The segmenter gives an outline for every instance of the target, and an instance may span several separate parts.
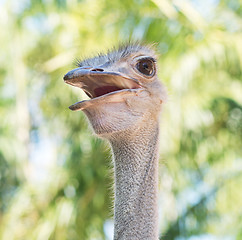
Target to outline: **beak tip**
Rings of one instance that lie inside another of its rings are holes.
[[[74,111],[75,109],[73,105],[72,105],[68,107],[70,110]]]
[[[74,73],[75,73],[77,69],[74,69],[70,71],[65,74],[63,78],[64,80],[65,81],[73,79],[74,75]]]
[[[69,77],[68,73],[64,75],[63,80],[65,81],[69,79]]]

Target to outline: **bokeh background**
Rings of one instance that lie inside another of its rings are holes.
[[[68,106],[86,97],[82,92],[63,83],[63,75],[74,67],[75,59],[91,56],[96,52],[103,52],[112,46],[131,39],[154,44],[159,56],[159,76],[167,87],[169,94],[169,98],[164,108],[161,126],[160,191],[159,199],[160,229],[162,240],[242,240],[242,81],[241,77],[242,57],[242,8],[240,0],[58,0],[0,0],[0,7],[0,239],[5,240],[83,240],[112,239],[112,165],[109,147],[106,142],[95,138],[82,112],[70,112]]]

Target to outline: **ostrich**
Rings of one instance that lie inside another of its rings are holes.
[[[64,77],[64,81],[68,84],[81,88],[91,99],[73,104],[69,108],[74,111],[82,110],[88,118],[94,131],[99,137],[107,139],[111,145],[114,161],[115,193],[114,210],[114,240],[151,240],[158,239],[158,163],[159,141],[159,121],[161,109],[166,96],[166,92],[164,87],[158,79],[157,74],[156,56],[151,47],[138,44],[129,44],[108,52],[108,53],[84,60],[78,63],[78,68],[69,71]]]

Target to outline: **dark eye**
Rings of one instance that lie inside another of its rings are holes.
[[[155,73],[154,68],[155,70],[154,66],[154,62],[152,60],[148,59],[144,59],[140,60],[136,65],[136,69],[137,67],[138,71],[145,75],[150,76],[154,75],[154,71]]]

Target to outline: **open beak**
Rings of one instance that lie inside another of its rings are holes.
[[[74,104],[69,107],[72,111],[82,110],[95,103],[100,102],[112,102],[119,101],[123,100],[122,95],[127,93],[131,94],[135,94],[138,90],[142,89],[141,84],[137,80],[124,75],[118,72],[105,71],[105,69],[99,68],[82,67],[71,70],[64,77],[64,81],[68,84],[78,87],[84,90],[84,92],[92,99],[79,102]]]

